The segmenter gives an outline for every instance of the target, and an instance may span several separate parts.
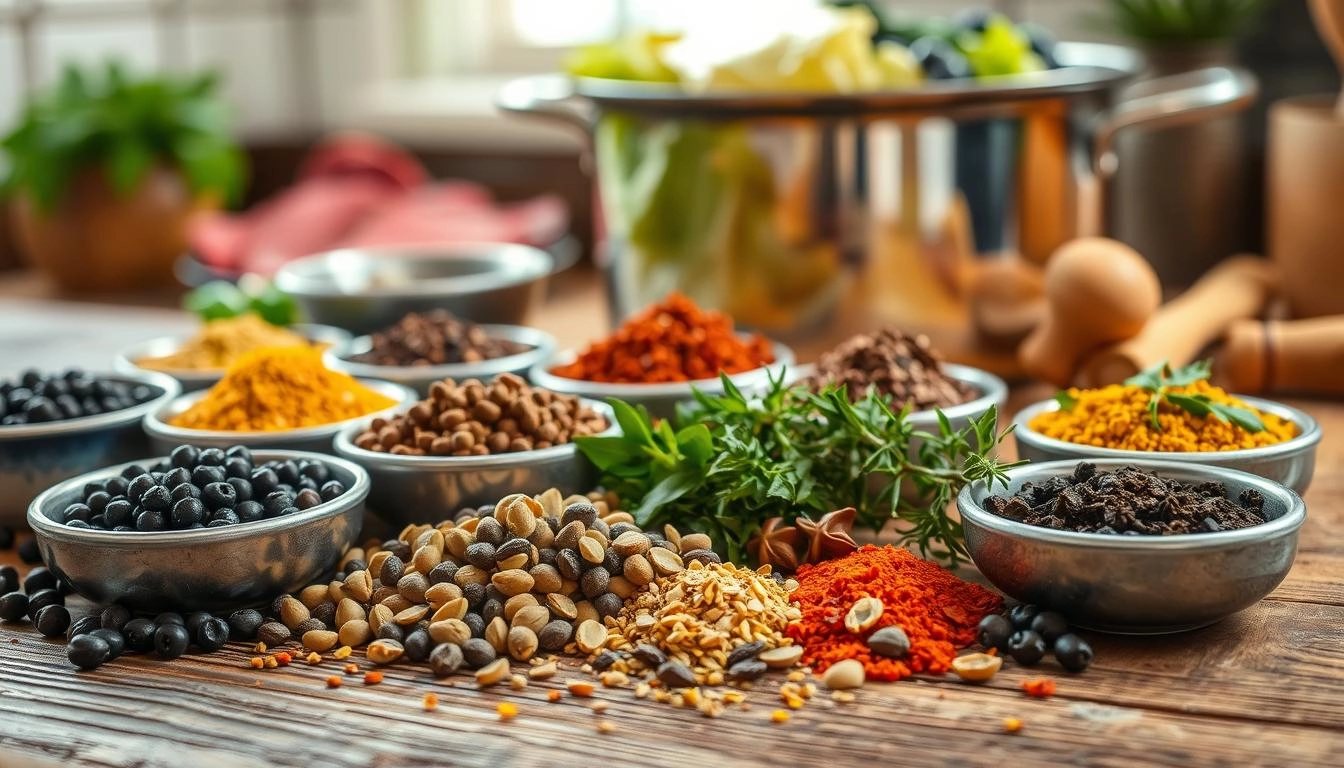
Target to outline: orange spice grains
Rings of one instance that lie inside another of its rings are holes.
[[[867,545],[842,558],[801,566],[795,575],[799,585],[790,596],[801,610],[801,619],[788,626],[787,634],[805,648],[801,662],[820,674],[833,663],[853,658],[863,664],[867,680],[895,681],[916,673],[941,674],[947,672],[959,648],[975,642],[977,625],[985,615],[1001,610],[1002,598],[979,585],[967,583],[937,564],[923,560],[904,549]],[[871,651],[866,642],[867,636],[887,626],[899,626],[910,640],[910,649],[902,659],[887,658]],[[864,596],[880,599],[885,608],[873,627],[859,633],[850,632],[843,620],[850,607]]]
[[[661,302],[633,316],[611,336],[588,347],[574,362],[551,369],[552,374],[567,378],[610,383],[669,383],[717,378],[720,372],[734,374],[756,369],[775,361],[770,342],[760,335],[753,335],[745,340],[735,334],[731,318],[720,312],[702,310],[683,294],[673,292]]]

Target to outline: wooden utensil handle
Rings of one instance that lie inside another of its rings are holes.
[[[1256,317],[1262,312],[1275,286],[1275,272],[1270,262],[1255,256],[1236,256],[1218,265],[1183,294],[1158,310],[1138,335],[1094,354],[1085,365],[1081,377],[1084,385],[1093,387],[1120,382],[1146,368],[1164,361],[1174,366],[1182,366],[1191,362],[1202,349],[1219,338],[1231,323],[1243,319]]]
[[[1344,315],[1306,320],[1261,322],[1243,321],[1233,324],[1229,329],[1215,365],[1215,377],[1230,390],[1245,393],[1292,393],[1344,397]]]
[[[1310,0],[1310,9],[1317,29],[1336,62],[1337,67],[1344,73],[1344,0]],[[1344,117],[1344,92],[1342,92],[1336,106],[1337,112]]]

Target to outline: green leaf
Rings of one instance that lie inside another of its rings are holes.
[[[616,398],[610,398],[607,402],[612,409],[616,420],[626,437],[637,444],[653,446],[654,442],[651,427],[651,420],[647,411],[642,405],[637,407]]]
[[[109,178],[117,194],[124,196],[133,191],[150,168],[154,160],[153,152],[143,143],[132,137],[117,140],[108,161],[107,168]]]
[[[1150,423],[1154,431],[1163,431],[1159,419],[1159,408],[1161,397],[1157,394],[1153,394],[1149,400],[1147,408],[1149,415]]]
[[[671,474],[651,488],[632,512],[637,524],[643,527],[648,525],[660,508],[678,499],[696,487],[700,481],[699,473],[684,470]]]
[[[1167,368],[1167,363],[1163,361],[1126,379],[1123,383],[1128,386],[1135,386],[1151,392],[1156,392],[1162,388],[1165,378],[1164,373]]]
[[[1214,402],[1210,404],[1211,411],[1221,419],[1232,423],[1251,433],[1264,432],[1266,428],[1261,418],[1253,411],[1243,408],[1223,403]]]
[[[714,456],[713,438],[708,427],[702,423],[696,423],[683,428],[676,434],[676,443],[681,453],[697,465],[705,466],[711,462]]]
[[[1070,412],[1076,407],[1078,400],[1066,390],[1059,390],[1054,394],[1053,399],[1059,406],[1061,411]]]
[[[1210,378],[1212,371],[1212,359],[1195,362],[1171,372],[1166,381],[1167,386],[1185,387]]]
[[[1195,416],[1205,417],[1213,413],[1212,404],[1209,398],[1203,395],[1188,395],[1168,392],[1165,396],[1167,401],[1173,405]]]
[[[636,454],[631,451],[629,445],[623,436],[607,435],[609,436],[581,436],[574,439],[575,444],[580,452],[601,471],[605,472],[628,461]]]

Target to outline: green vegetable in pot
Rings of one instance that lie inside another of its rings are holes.
[[[297,321],[297,306],[292,298],[282,292],[270,281],[246,275],[237,285],[223,280],[209,282],[188,293],[184,299],[183,308],[206,321],[235,317],[249,312],[255,313],[272,325],[287,326]]]

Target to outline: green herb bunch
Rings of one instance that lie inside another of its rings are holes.
[[[1203,360],[1173,370],[1165,361],[1138,373],[1122,382],[1127,386],[1137,387],[1149,393],[1147,408],[1151,426],[1156,431],[1163,431],[1159,419],[1159,407],[1164,402],[1198,417],[1212,417],[1224,423],[1230,422],[1252,434],[1264,431],[1266,427],[1258,415],[1249,409],[1215,401],[1205,394],[1177,392],[1171,390],[1185,388],[1210,378],[1212,371],[1212,360]],[[1066,391],[1061,391],[1054,396],[1063,411],[1071,411],[1077,401]]]
[[[194,194],[211,193],[230,200],[240,189],[244,172],[242,154],[229,133],[227,108],[214,96],[218,84],[214,73],[187,78],[131,78],[117,63],[109,63],[101,73],[90,73],[68,66],[57,86],[29,102],[17,126],[0,141],[0,159],[7,160],[8,171],[0,186],[6,192],[22,192],[31,198],[39,210],[50,211],[57,206],[69,184],[86,168],[101,166],[116,193],[124,195],[132,191],[158,162],[180,170]]]
[[[827,387],[818,392],[784,386],[781,374],[760,397],[748,397],[723,376],[724,394],[715,397],[696,391],[694,404],[677,415],[678,428],[666,421],[653,422],[646,410],[617,400],[609,401],[624,434],[577,438],[576,445],[601,471],[603,484],[634,504],[631,512],[642,527],[666,523],[707,533],[721,544],[730,560],[744,559],[747,543],[768,519],[778,516],[790,521],[802,516],[814,519],[830,511],[852,506],[857,509],[856,525],[877,530],[894,517],[906,523],[902,543],[916,545],[922,555],[956,563],[968,557],[960,523],[946,514],[962,485],[978,480],[1006,482],[1005,471],[1015,465],[998,462],[992,453],[1010,430],[997,431],[997,411],[993,408],[959,431],[940,412],[937,432],[914,429],[907,410],[893,411],[883,396],[872,390],[852,405],[843,387]]]
[[[1103,11],[1092,17],[1093,25],[1101,29],[1118,32],[1133,39],[1155,43],[1181,43],[1218,40],[1235,38],[1248,31],[1267,3],[1263,0],[1106,0]]]

